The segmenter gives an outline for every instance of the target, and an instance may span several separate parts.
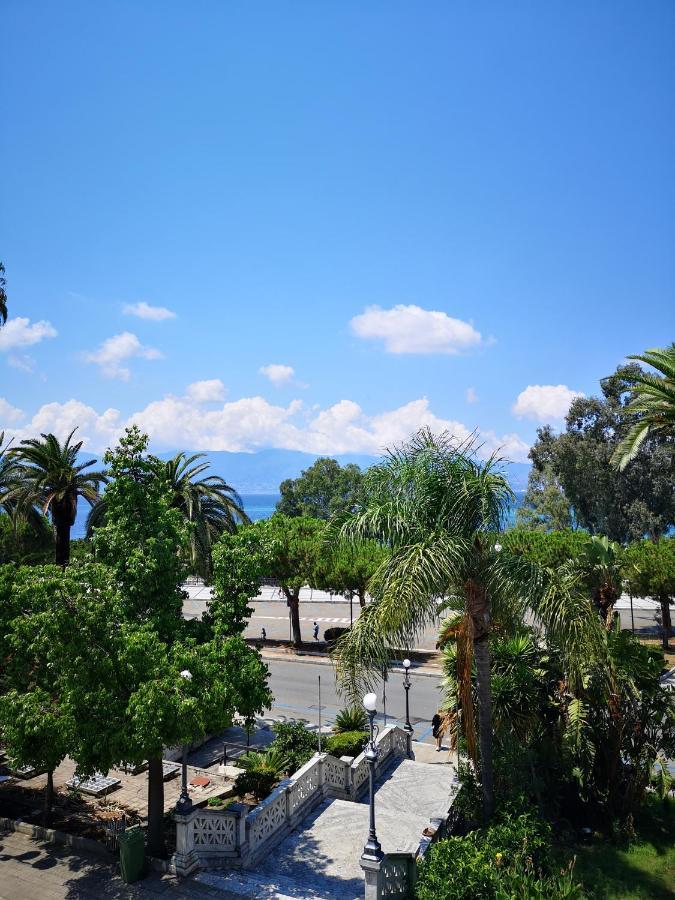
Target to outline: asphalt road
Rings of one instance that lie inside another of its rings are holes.
[[[346,701],[338,696],[333,667],[323,662],[310,662],[302,658],[282,660],[263,653],[264,659],[270,670],[270,687],[276,699],[269,713],[272,717],[301,720],[318,726],[319,720],[319,675],[321,679],[321,725],[332,725],[337,712],[346,705]],[[414,738],[418,740],[431,740],[431,719],[438,706],[440,696],[438,688],[439,675],[422,674],[411,669],[410,718],[415,730]],[[405,722],[405,697],[402,682],[402,670],[389,671],[386,687],[386,704],[387,722]],[[380,725],[384,724],[383,683],[377,688],[378,702],[378,714],[375,721]]]

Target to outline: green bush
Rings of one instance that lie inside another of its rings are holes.
[[[544,897],[560,900],[564,898],[584,898],[584,892],[573,882],[571,869],[560,872],[553,871],[551,857],[551,827],[536,812],[524,811],[515,804],[507,804],[494,824],[484,829],[475,830],[464,837],[451,837],[432,846],[419,867],[416,894],[418,900],[474,900],[479,897],[488,900],[511,900],[515,898]]]
[[[329,645],[329,649],[333,649],[333,648],[340,637],[348,632],[350,628],[340,627],[332,627],[324,630],[324,640]]]
[[[364,731],[350,731],[331,736],[326,743],[326,748],[329,753],[335,757],[348,756],[355,757],[359,755],[362,751],[369,734]]]
[[[262,769],[252,769],[240,773],[235,780],[234,787],[238,796],[242,797],[248,794],[252,794],[258,802],[268,796],[275,786],[277,779],[274,773],[270,771]]]
[[[276,737],[270,749],[278,750],[288,761],[287,773],[292,774],[304,765],[318,750],[318,740],[316,732],[310,731],[303,723],[275,723],[273,727]]]
[[[362,706],[355,706],[354,707],[346,708],[338,712],[335,719],[334,731],[336,734],[341,733],[359,731],[365,731],[368,723],[367,715]]]
[[[249,771],[271,772],[278,780],[289,768],[289,758],[272,744],[266,752],[252,752],[247,755],[241,757],[238,761],[239,765]]]

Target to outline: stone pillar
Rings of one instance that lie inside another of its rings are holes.
[[[381,900],[383,886],[382,869],[384,858],[377,861],[360,858],[360,864],[364,872],[365,885],[364,900]]]
[[[176,813],[174,817],[176,828],[176,851],[174,857],[176,875],[183,876],[189,875],[198,866],[198,861],[194,851],[194,842],[193,821],[196,811],[192,809],[183,815]]]

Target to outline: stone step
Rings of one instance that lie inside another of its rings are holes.
[[[345,892],[331,885],[328,891],[320,890],[306,883],[300,884],[294,880],[279,873],[269,876],[241,870],[224,873],[202,872],[194,876],[194,880],[212,889],[221,891],[229,897],[236,896],[247,898],[260,898],[260,900],[356,900],[354,892]],[[359,900],[363,897],[363,890],[358,896]]]

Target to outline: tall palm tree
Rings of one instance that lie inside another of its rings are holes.
[[[15,504],[18,514],[25,514],[36,507],[45,515],[50,514],[55,534],[55,563],[63,567],[68,566],[70,555],[70,532],[76,518],[79,497],[83,498],[92,506],[97,502],[101,485],[107,482],[106,473],[99,471],[85,471],[95,464],[95,459],[78,464],[78,456],[84,442],[71,442],[77,428],[73,429],[64,442],[60,443],[56,435],[42,433],[40,438],[23,440],[10,454],[16,464],[15,485],[9,492],[9,499]]]
[[[7,319],[7,297],[5,289],[6,280],[4,277],[5,268],[1,261],[0,263],[0,324],[4,324]]]
[[[205,458],[205,454],[199,453],[188,456],[183,452],[179,452],[171,459],[163,463],[160,473],[166,480],[173,495],[172,505],[180,510],[187,521],[193,524],[191,536],[191,563],[204,575],[210,575],[211,547],[223,532],[234,533],[239,525],[250,523],[239,494],[222,477],[215,475],[200,476],[211,467],[208,461],[196,462]]]
[[[5,436],[4,432],[0,432],[0,512],[4,512],[11,515],[13,511],[13,506],[9,495],[10,491],[14,486],[15,463],[8,452],[10,444],[3,446]]]
[[[391,656],[391,648],[410,648],[428,625],[436,624],[439,598],[459,599],[464,610],[459,627],[458,677],[468,683],[465,710],[470,705],[472,656],[475,661],[480,765],[485,817],[489,820],[494,810],[490,660],[489,641],[493,605],[505,617],[521,617],[529,605],[554,636],[567,631],[571,674],[585,654],[588,637],[581,624],[592,617],[599,624],[587,600],[581,605],[572,591],[565,609],[547,584],[541,569],[518,556],[501,552],[497,537],[513,494],[495,456],[482,463],[477,460],[474,440],[459,445],[446,435],[435,437],[425,429],[400,448],[388,452],[383,462],[366,472],[362,505],[353,514],[331,523],[329,533],[336,542],[378,541],[391,550],[369,582],[374,602],[366,607],[352,629],[338,642],[334,656],[341,686],[355,698],[364,688],[374,688]]]
[[[208,461],[196,462],[206,457],[202,452],[188,456],[185,452],[178,452],[170,461],[155,460],[155,469],[157,476],[165,481],[172,498],[172,506],[180,510],[186,521],[192,524],[190,550],[191,562],[197,572],[206,576],[210,574],[212,545],[223,532],[234,533],[239,524],[248,524],[250,521],[244,510],[240,496],[222,477],[214,475],[200,476],[210,468]],[[106,503],[104,495],[92,509],[87,521],[87,533],[91,534],[94,528],[101,526],[105,520]]]
[[[612,462],[619,470],[623,470],[637,454],[640,447],[649,434],[659,432],[671,436],[675,435],[675,343],[666,348],[648,350],[641,354],[630,356],[629,359],[640,361],[650,366],[661,375],[645,371],[636,378],[632,393],[632,397],[625,408],[626,415],[636,415],[637,419],[617,447],[612,457]]]

